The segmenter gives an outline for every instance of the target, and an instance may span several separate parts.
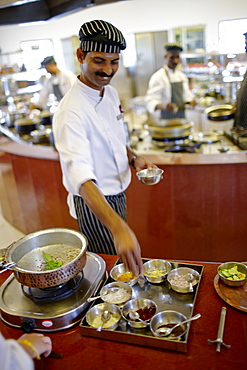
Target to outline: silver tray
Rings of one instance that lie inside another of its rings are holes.
[[[167,281],[159,284],[152,284],[146,281],[142,288],[138,283],[132,286],[133,292],[133,298],[147,298],[153,300],[157,304],[158,312],[166,310],[173,310],[178,311],[185,315],[188,318],[192,316],[196,299],[202,276],[203,266],[195,264],[188,264],[180,262],[176,262],[168,261],[172,264],[172,268],[187,267],[195,269],[200,275],[198,283],[194,288],[194,292],[184,294],[173,291]],[[88,325],[84,316],[80,323],[81,331],[82,335],[92,337],[116,341],[138,345],[173,350],[181,352],[187,352],[187,347],[190,328],[190,325],[185,335],[178,340],[154,337],[149,327],[142,329],[136,329],[132,328],[126,324],[125,320],[121,319],[119,326],[114,331],[106,330],[98,331]],[[98,304],[102,300],[96,300],[91,306]],[[106,284],[110,283],[113,280],[109,277]],[[149,260],[147,259],[143,259],[143,263]]]

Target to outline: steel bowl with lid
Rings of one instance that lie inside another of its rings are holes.
[[[244,263],[236,262],[227,262],[218,266],[218,275],[220,280],[225,284],[232,287],[238,287],[243,286],[246,282],[247,284],[247,267]]]
[[[160,283],[166,280],[167,276],[167,275],[170,271],[172,267],[170,263],[168,261],[160,259],[154,259],[148,261],[144,263],[143,268],[144,266],[144,276],[146,280],[152,283]]]

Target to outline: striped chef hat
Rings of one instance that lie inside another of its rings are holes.
[[[82,50],[88,52],[95,51],[107,53],[118,53],[126,48],[126,42],[121,32],[116,27],[109,23],[105,21],[101,20],[93,20],[93,21],[85,23],[81,26],[79,33],[79,38],[81,43],[80,46]]]

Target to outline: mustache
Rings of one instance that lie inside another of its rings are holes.
[[[106,77],[110,78],[114,76],[114,73],[112,73],[109,75],[105,74],[107,73],[101,72],[96,72],[95,74],[102,77]]]

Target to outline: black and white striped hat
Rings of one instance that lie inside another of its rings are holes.
[[[79,38],[81,43],[80,46],[82,50],[88,52],[95,51],[107,53],[118,53],[126,48],[126,42],[121,32],[116,27],[109,23],[105,21],[101,20],[93,20],[93,21],[85,23],[81,27],[79,33]]]

